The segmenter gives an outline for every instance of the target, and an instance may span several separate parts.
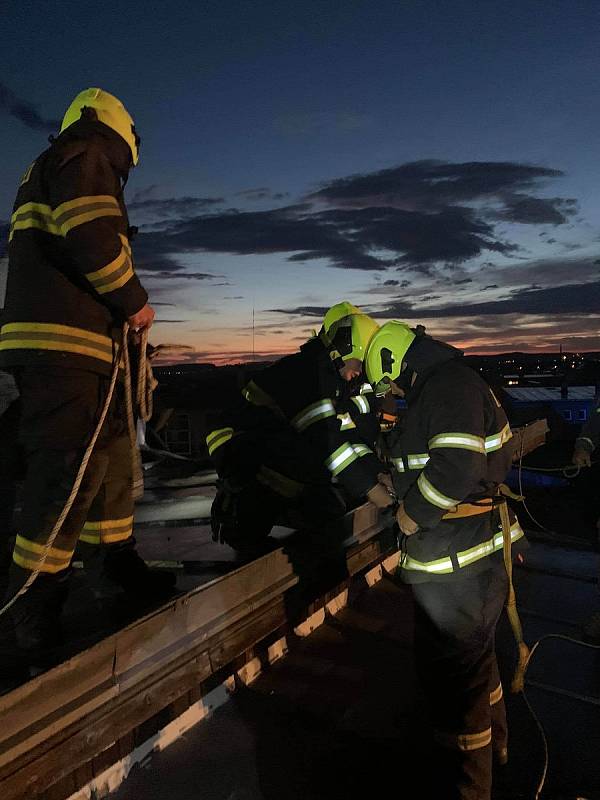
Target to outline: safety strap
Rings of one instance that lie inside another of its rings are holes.
[[[476,503],[460,503],[452,509],[444,514],[442,519],[447,520],[453,520],[491,512],[493,508],[493,498],[486,498]]]
[[[522,627],[518,612],[512,576],[512,546],[510,530],[511,526],[507,503],[505,499],[498,506],[502,525],[504,562],[509,584],[506,605],[506,609],[518,650],[518,660],[511,686],[511,692],[516,693],[523,691],[525,674],[530,652],[528,646],[524,641]],[[499,489],[500,495],[505,495],[505,488],[502,484]],[[511,496],[516,497],[508,490]]]

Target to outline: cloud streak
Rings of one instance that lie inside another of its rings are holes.
[[[44,132],[56,132],[60,129],[61,121],[45,118],[41,115],[34,104],[20,98],[10,89],[4,84],[0,82],[0,110],[18,120],[31,129]]]

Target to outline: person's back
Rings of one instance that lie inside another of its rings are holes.
[[[361,426],[352,421],[348,409],[351,404],[353,413],[367,415],[372,413],[366,393],[354,404],[351,399],[353,382],[360,377],[364,344],[378,326],[352,305],[339,303],[340,315],[334,320],[340,334],[331,322],[331,340],[321,333],[303,345],[298,353],[284,358],[255,375],[242,392],[245,402],[234,414],[226,415],[207,437],[207,444],[222,480],[222,487],[213,506],[213,527],[216,535],[240,551],[245,540],[255,536],[263,540],[284,510],[301,524],[313,526],[344,513],[346,504],[336,487],[343,489],[345,497],[355,502],[377,487],[382,504],[391,504],[389,492],[377,482],[382,468],[371,447],[360,437]],[[236,518],[245,522],[236,524]]]
[[[169,596],[175,576],[153,574],[135,551],[133,536],[133,451],[127,423],[124,383],[118,379],[110,396],[110,374],[119,375],[122,364],[124,322],[134,329],[149,328],[155,315],[133,267],[122,187],[130,168],[137,163],[139,142],[131,117],[117,98],[94,87],[79,94],[67,109],[59,136],[26,171],[19,186],[9,233],[7,292],[0,331],[0,366],[13,372],[20,394],[19,442],[27,464],[20,529],[13,550],[8,597],[13,598],[27,582],[28,587],[10,608],[18,645],[31,670],[47,667],[59,656],[55,648],[61,643],[60,614],[67,592],[71,562],[77,541],[81,541],[86,568],[99,561],[105,577],[126,591],[129,611]],[[83,463],[84,453],[88,459],[69,511],[61,525],[57,524]],[[85,452],[95,433],[93,450]]]

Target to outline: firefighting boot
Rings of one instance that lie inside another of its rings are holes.
[[[61,661],[61,648],[64,642],[61,620],[62,610],[68,595],[71,570],[67,569],[55,574],[40,574],[23,595],[19,597],[9,612],[13,621],[17,658],[31,677],[47,670]],[[18,569],[13,566],[7,599],[13,597],[23,583],[15,573]]]
[[[136,551],[134,539],[123,543],[106,546],[103,567],[103,576],[123,590],[124,594],[116,610],[116,615],[123,622],[138,617],[147,611],[166,602],[177,594],[175,586],[177,576],[171,572],[150,568]]]

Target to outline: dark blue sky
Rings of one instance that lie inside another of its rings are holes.
[[[163,320],[153,338],[186,343],[185,358],[243,357],[251,347],[252,306],[256,309],[255,348],[266,355],[291,349],[316,324],[321,308],[345,297],[380,314],[424,320],[432,332],[477,351],[520,347],[598,349],[600,250],[598,225],[600,53],[600,5],[596,2],[312,2],[126,3],[9,3],[3,3],[4,37],[0,94],[0,219],[8,219],[19,174],[38,152],[73,96],[86,85],[100,85],[125,101],[142,136],[141,160],[128,185],[132,221],[142,226],[137,248],[138,265]]]

